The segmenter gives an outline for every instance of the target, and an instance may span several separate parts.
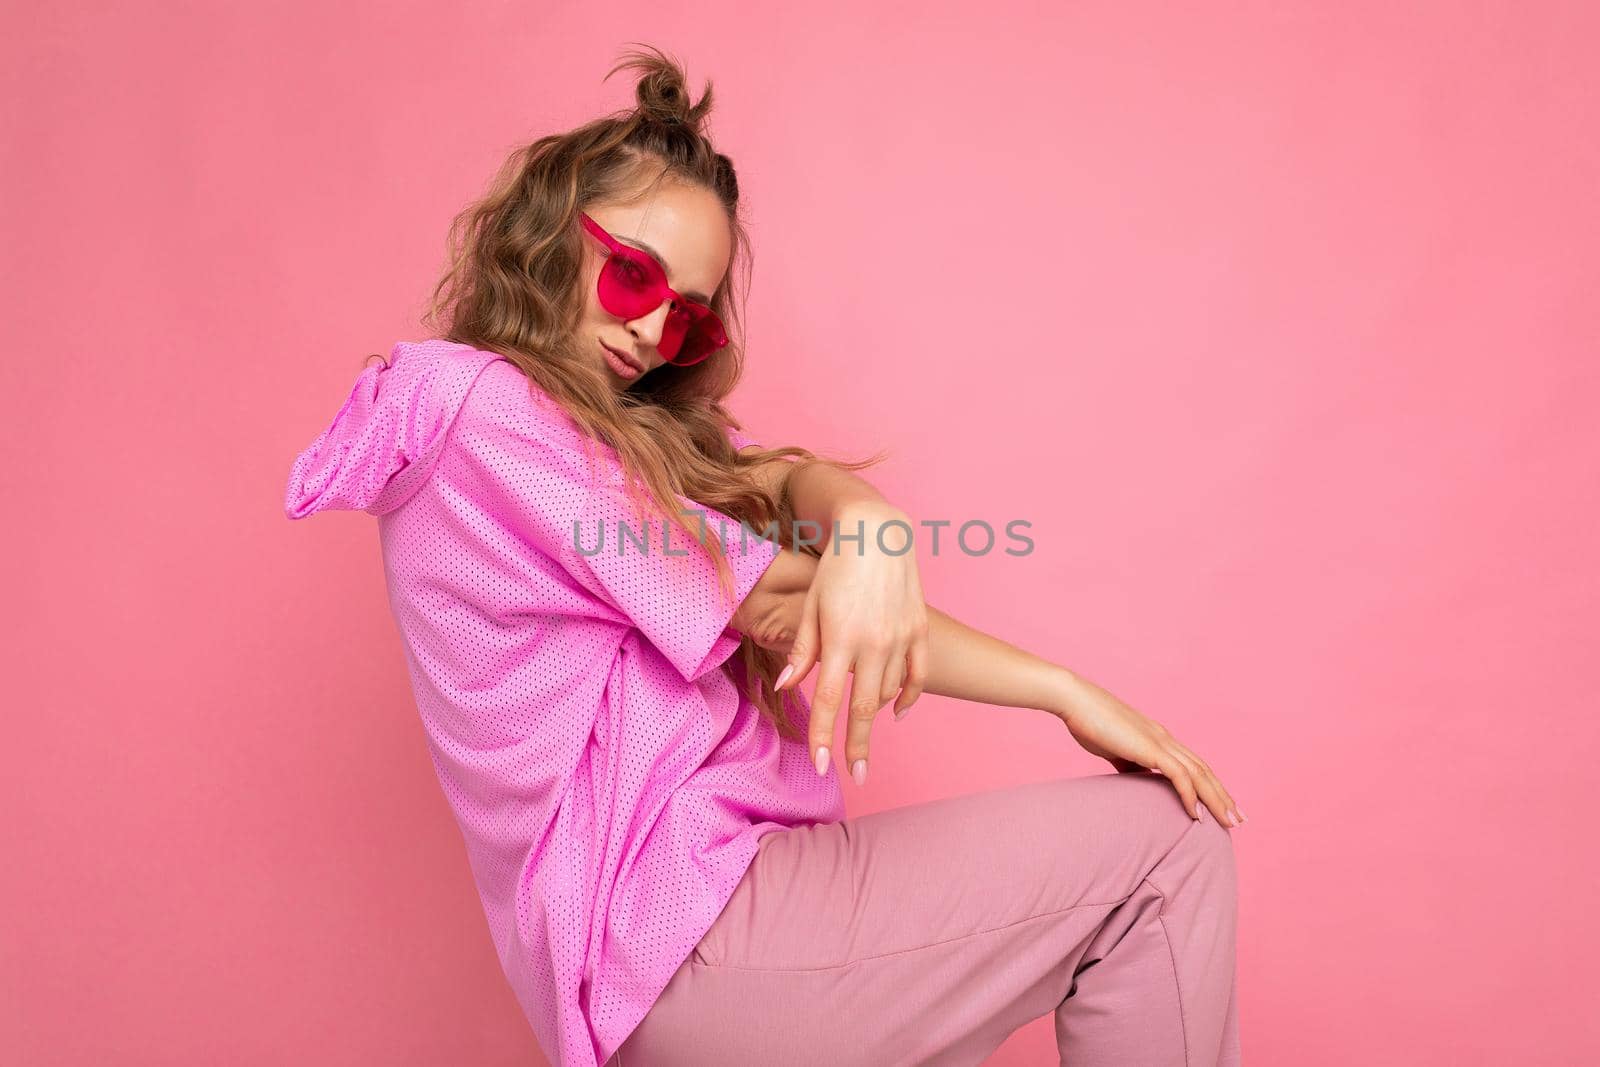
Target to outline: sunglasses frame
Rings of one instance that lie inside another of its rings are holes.
[[[581,225],[606,248],[606,260],[597,282],[598,295],[602,306],[610,313],[628,320],[639,318],[659,307],[662,302],[671,301],[671,306],[658,348],[664,360],[676,366],[690,366],[700,362],[729,343],[722,320],[710,306],[683,297],[669,286],[663,268],[652,256],[617,240],[586,213],[580,212]],[[689,360],[678,359],[684,339],[695,329],[709,330],[710,344],[703,353]],[[646,288],[639,296],[637,306],[632,302],[636,287],[620,278],[623,263],[638,271],[645,279]]]

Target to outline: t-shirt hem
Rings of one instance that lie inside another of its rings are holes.
[[[626,1028],[613,1043],[602,1040],[597,1043],[601,1054],[600,1064],[605,1065],[643,1020],[677,972],[690,958],[701,940],[721,915],[747,872],[757,853],[760,839],[768,833],[786,829],[782,824],[772,820],[764,820],[750,825],[741,830],[729,847],[736,848],[738,874],[724,886],[719,886],[714,898],[716,906],[708,920],[696,922],[685,928],[691,936],[679,942],[678,961],[657,988],[649,990],[649,999],[637,1016],[626,1023]]]

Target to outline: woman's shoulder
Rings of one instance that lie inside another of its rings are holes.
[[[472,422],[482,431],[538,441],[560,452],[584,452],[584,436],[579,426],[566,409],[532,378],[508,359],[491,353],[463,405],[462,417]],[[452,358],[474,361],[477,350],[454,354]],[[610,450],[600,446],[602,453]]]
[[[482,458],[477,468],[483,477],[511,479],[526,484],[531,480],[587,487],[621,483],[622,477],[620,458],[611,446],[586,434],[568,411],[531,377],[502,355],[485,364],[461,407],[453,448],[469,451]],[[469,353],[456,353],[451,358],[472,360]]]

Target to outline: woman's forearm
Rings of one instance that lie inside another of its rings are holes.
[[[922,691],[993,705],[1038,709],[1062,716],[1073,697],[1078,680],[1070,670],[976,629],[928,604],[928,668]],[[841,535],[862,537],[848,543],[871,546],[877,542],[879,524],[905,515],[863,478],[823,461],[798,463],[780,460],[761,472],[771,480],[785,475],[796,519],[814,521],[818,529],[803,531],[820,537],[818,548],[827,548],[837,523]],[[777,619],[797,614],[802,598],[789,597],[761,614]],[[782,626],[774,624],[773,633],[790,633],[799,623],[798,616]],[[787,473],[776,467],[779,462],[788,465]]]
[[[928,663],[923,692],[994,705],[1038,709],[1060,716],[1065,713],[1078,679],[1070,670],[978,630],[928,604]]]
[[[824,461],[796,463],[789,476],[788,489],[797,519],[818,523],[822,540],[818,543],[825,546],[832,536],[834,525],[860,505],[889,508],[888,502],[877,489],[854,472],[842,469]],[[875,536],[875,531],[868,530],[867,534]]]
[[[890,519],[909,520],[904,512],[890,503],[876,488],[856,473],[822,460],[811,461],[778,458],[754,468],[754,476],[770,492],[776,495],[787,492],[797,521],[808,524],[795,532],[820,549],[830,546],[836,526],[842,534],[861,534],[860,544],[876,544],[877,526]],[[759,450],[760,446],[751,444],[741,451],[750,452]]]
[[[1062,717],[1080,690],[1080,680],[1070,670],[978,630],[928,604],[928,663],[923,692],[1001,706],[1039,709]],[[787,652],[800,626],[806,594],[817,572],[818,560],[788,548],[778,554],[734,616],[732,624],[737,631],[752,634],[760,645]]]

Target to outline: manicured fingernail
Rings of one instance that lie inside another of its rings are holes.
[[[829,748],[826,746],[820,746],[816,755],[816,768],[819,776],[826,774],[829,761]]]
[[[894,717],[896,721],[903,719],[910,711],[910,706],[909,706],[894,711]]]
[[[1203,809],[1201,804],[1197,802],[1194,810],[1195,818],[1203,821],[1202,813]]]
[[[1241,822],[1248,822],[1247,817],[1240,810],[1239,815]]]
[[[1236,826],[1240,825],[1240,819],[1235,809],[1229,809],[1228,813],[1231,825]]]
[[[852,776],[857,786],[863,786],[865,782],[867,770],[867,761],[864,759],[857,759],[852,765]]]
[[[781,689],[784,683],[794,671],[794,664],[788,664],[777,678],[774,684],[774,689]]]

